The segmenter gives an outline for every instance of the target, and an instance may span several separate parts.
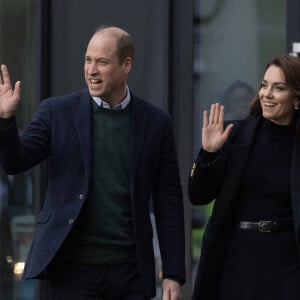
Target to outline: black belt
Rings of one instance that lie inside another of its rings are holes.
[[[242,230],[249,231],[255,231],[267,233],[273,232],[284,231],[288,231],[293,229],[293,222],[291,221],[261,221],[255,222],[245,221],[242,221],[238,222],[237,227]]]

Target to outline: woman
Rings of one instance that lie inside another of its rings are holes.
[[[300,235],[300,116],[299,112],[300,100],[300,58],[284,55],[273,58],[267,65],[261,86],[252,102],[249,115],[246,119],[224,123],[224,107],[217,103],[211,106],[210,114],[203,112],[202,147],[191,171],[189,186],[189,196],[193,204],[207,204],[215,200],[213,212],[206,229],[202,244],[202,251],[193,296],[194,300],[250,300],[268,299],[289,300],[300,299]]]

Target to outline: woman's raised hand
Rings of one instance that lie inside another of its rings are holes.
[[[233,128],[233,124],[229,124],[224,131],[224,107],[217,103],[211,105],[211,108],[209,116],[207,111],[203,111],[203,117],[202,140],[202,148],[206,151],[211,152],[215,152],[219,151],[226,141],[232,128]]]
[[[20,97],[21,87],[21,83],[22,82],[18,81],[15,83],[14,90],[12,87],[9,73],[7,68],[6,65],[1,65],[0,84],[0,117],[3,118],[9,118],[13,116],[21,99]]]

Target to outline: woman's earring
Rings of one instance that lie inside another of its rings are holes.
[[[297,106],[296,104],[294,108],[296,109],[294,110],[296,110],[300,109],[299,108],[298,104]]]

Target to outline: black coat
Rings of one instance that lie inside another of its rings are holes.
[[[218,300],[219,289],[223,263],[226,252],[233,219],[233,211],[235,207],[235,201],[243,173],[250,155],[255,135],[262,118],[261,116],[234,122],[234,127],[225,145],[212,163],[202,163],[198,156],[194,164],[190,175],[189,186],[189,195],[190,199],[193,204],[206,204],[215,200],[213,211],[206,228],[203,240],[200,261],[193,294],[193,300]],[[296,238],[299,246],[300,209],[300,136],[297,130],[294,142],[291,175],[291,194]]]

